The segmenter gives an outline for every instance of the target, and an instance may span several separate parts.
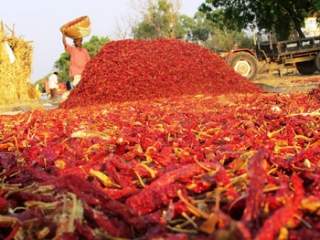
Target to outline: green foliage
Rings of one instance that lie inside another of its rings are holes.
[[[190,41],[197,42],[204,42],[208,40],[213,31],[214,26],[212,22],[207,20],[205,17],[205,15],[199,12],[192,18],[189,17],[184,15],[180,16],[180,20],[186,34],[185,39]]]
[[[135,39],[146,39],[169,38],[183,38],[185,34],[184,29],[180,20],[180,16],[174,6],[172,2],[168,0],[154,0],[149,2],[150,3],[145,13],[144,13],[142,21],[133,27],[132,31]]]
[[[207,19],[205,14],[201,12],[196,13],[195,18],[190,18],[185,21],[184,27],[185,27],[187,34],[186,40],[194,42],[218,52],[223,51],[229,51],[236,46],[240,48],[253,48],[253,39],[248,36],[247,34],[242,31],[233,30],[226,27],[223,22],[223,18],[219,10],[217,15],[221,21],[213,22]]]
[[[236,48],[253,48],[253,39],[249,37],[246,33],[232,30],[222,29],[216,28],[214,31],[214,36],[213,34],[212,38],[205,42],[206,47],[218,52],[226,52]]]
[[[65,82],[69,80],[70,80],[69,73],[70,57],[68,53],[65,52],[61,54],[59,59],[55,62],[55,67],[58,71],[59,79],[60,82]]]
[[[59,59],[55,62],[55,65],[54,65],[57,70],[59,74],[59,81],[61,82],[65,82],[69,80],[70,80],[69,73],[70,57],[68,53],[65,52],[60,55]],[[99,52],[103,45],[107,43],[109,41],[109,37],[104,37],[92,36],[90,40],[89,41],[84,43],[83,45],[88,51],[91,57],[93,57]]]
[[[183,39],[187,41],[193,42],[216,51],[228,51],[236,45],[240,47],[252,47],[253,44],[251,39],[243,32],[235,30],[230,30],[225,24],[223,12],[222,10],[215,11],[214,14],[216,21],[214,22],[207,18],[206,14],[198,11],[193,18],[185,15],[181,15],[178,11],[174,9],[173,4],[168,0],[153,0],[150,4],[142,20],[137,25],[133,27],[133,34],[135,39],[145,39],[172,38]]]
[[[108,37],[104,37],[92,36],[90,40],[89,41],[84,43],[83,45],[88,51],[91,57],[94,57],[100,50],[102,46],[106,44],[106,43],[110,41]]]
[[[229,28],[240,30],[252,26],[256,26],[260,29],[265,29],[268,31],[272,31],[276,32],[279,39],[287,39],[293,29],[299,33],[300,37],[304,37],[301,27],[303,27],[304,19],[311,12],[315,11],[320,8],[319,0],[305,0],[301,1],[293,0],[207,0],[200,6],[200,11],[206,14],[208,18],[214,22],[221,21],[221,19],[216,15],[222,14],[224,24]]]

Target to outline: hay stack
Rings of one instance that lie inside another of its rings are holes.
[[[2,23],[1,22],[0,29],[0,105],[16,104],[28,102],[35,100],[38,96],[33,86],[29,82],[30,77],[31,73],[32,57],[32,47],[30,43],[26,41],[21,38],[16,37],[13,30],[10,35],[6,32]],[[16,60],[12,63],[10,63],[10,59],[5,49],[5,42],[7,42],[13,51]]]

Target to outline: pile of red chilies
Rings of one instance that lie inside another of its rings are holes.
[[[239,95],[218,96],[202,95],[166,98],[151,102],[143,101],[107,104],[103,106],[49,111],[35,111],[15,116],[0,116],[0,239],[120,239],[254,239],[261,240],[282,239],[320,239],[320,118],[320,102],[312,96],[263,94]]]
[[[258,88],[253,84],[234,72],[232,68],[226,64],[222,58],[207,49],[203,48],[198,45],[176,40],[155,40],[151,41],[137,40],[124,40],[122,41],[116,41],[106,44],[96,57],[91,60],[87,65],[83,74],[83,77],[79,85],[71,94],[67,101],[61,105],[65,108],[70,108],[80,106],[86,106],[109,103],[110,102],[120,102],[153,99],[164,97],[170,97],[179,96],[183,94],[205,94],[215,95],[239,92],[244,93],[254,93],[259,92]]]

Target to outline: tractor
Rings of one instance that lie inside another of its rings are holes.
[[[302,39],[283,41],[278,41],[270,37],[268,41],[255,41],[255,49],[235,49],[226,54],[225,59],[229,65],[233,67],[233,69],[241,75],[251,80],[254,80],[259,71],[260,63],[265,63],[269,68],[269,70],[276,69],[281,73],[281,69],[283,69],[290,65],[295,65],[299,73],[303,75],[309,75],[314,73],[320,69],[320,36],[315,37],[301,38]]]

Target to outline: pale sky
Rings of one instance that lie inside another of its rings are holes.
[[[119,34],[119,25],[123,31],[128,30],[127,23],[130,19],[136,19],[138,15],[136,0],[48,0],[12,0],[3,2],[0,9],[0,19],[10,26],[14,24],[17,35],[21,36],[28,40],[33,42],[34,52],[32,81],[37,80],[53,70],[54,61],[58,58],[63,49],[61,41],[61,34],[59,30],[60,26],[69,21],[79,16],[88,15],[92,23],[92,31],[93,35],[108,36],[115,40]],[[181,13],[193,16],[197,9],[204,0],[181,0]]]

